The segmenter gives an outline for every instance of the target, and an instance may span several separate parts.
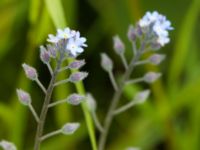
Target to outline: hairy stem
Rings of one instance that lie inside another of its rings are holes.
[[[118,89],[114,94],[112,101],[105,119],[104,126],[104,132],[101,133],[99,141],[99,149],[97,150],[104,150],[107,138],[108,133],[114,116],[113,112],[114,112],[119,102],[121,95],[123,91],[124,86],[126,85],[126,81],[129,80],[130,76],[133,71],[135,66],[134,64],[139,60],[143,50],[145,46],[145,43],[143,43],[140,49],[134,57],[128,67],[128,68],[125,73],[123,77],[120,85]]]
[[[55,70],[53,74],[47,90],[46,93],[45,98],[42,109],[40,116],[40,120],[37,127],[36,135],[35,139],[34,150],[40,150],[40,146],[42,141],[41,140],[41,135],[42,137],[45,122],[48,110],[48,106],[50,102],[52,93],[54,88],[54,84],[56,79],[57,73],[58,75],[58,70],[60,69],[63,58],[61,57],[58,62]]]

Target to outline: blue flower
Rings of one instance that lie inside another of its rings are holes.
[[[57,37],[60,39],[69,39],[75,36],[76,32],[77,31],[71,30],[68,28],[63,29],[65,30],[58,29],[57,32]]]
[[[166,19],[166,17],[160,14],[156,11],[152,12],[151,14],[151,12],[147,12],[144,16],[139,22],[140,27],[145,28],[152,27],[153,32],[156,34],[157,38],[157,42],[162,46],[163,46],[168,43],[169,43],[170,40],[168,36],[168,32],[169,30],[173,30],[173,27],[171,27],[171,23],[170,21]]]
[[[80,38],[80,33],[78,32],[76,32],[76,34],[74,38],[70,38],[66,46],[66,50],[70,52],[73,56],[76,56],[84,51],[83,47],[87,47],[86,43],[85,45],[86,39],[87,38],[81,37]]]
[[[51,34],[49,34],[48,37],[47,41],[51,43],[58,43],[58,42],[60,39],[58,37]]]

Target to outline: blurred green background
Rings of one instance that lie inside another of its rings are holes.
[[[112,35],[119,34],[125,43],[127,48],[126,55],[129,61],[132,57],[131,46],[126,37],[128,25],[136,22],[142,17],[147,10],[151,11],[156,10],[168,17],[175,29],[170,33],[171,43],[158,52],[167,54],[166,60],[158,67],[148,65],[136,70],[134,76],[140,76],[149,70],[161,71],[163,75],[161,79],[151,86],[145,84],[139,85],[133,85],[126,88],[120,104],[128,102],[138,90],[146,88],[152,88],[151,98],[143,105],[137,106],[115,118],[108,139],[107,150],[123,150],[129,146],[133,146],[140,147],[145,150],[200,150],[200,54],[199,50],[200,46],[200,31],[199,27],[200,21],[200,0],[0,0],[0,66],[1,70],[0,79],[0,139],[5,139],[14,142],[17,146],[19,150],[28,150],[32,148],[36,128],[36,124],[28,109],[20,104],[17,99],[15,89],[21,87],[31,93],[34,106],[39,113],[43,100],[43,94],[35,83],[29,81],[25,76],[20,63],[26,62],[37,68],[40,76],[40,79],[47,87],[49,79],[48,69],[41,63],[38,57],[39,53],[39,45],[45,44],[48,33],[56,33],[56,27],[64,27],[65,24],[74,29],[80,30],[83,36],[87,37],[89,47],[85,51],[85,53],[80,57],[86,59],[87,64],[83,69],[89,71],[89,77],[84,81],[86,90],[92,93],[98,101],[98,108],[97,112],[101,121],[102,121],[107,111],[113,91],[107,75],[100,67],[100,52],[107,52],[113,59],[115,63],[115,75],[119,78],[124,69],[118,56],[113,53],[112,46]],[[80,121],[82,124],[81,128],[72,136],[58,136],[45,141],[42,146],[42,150],[92,150],[83,114],[81,107],[68,106],[67,104],[50,110],[45,129],[45,133],[61,127],[67,121]],[[75,91],[74,85],[62,86],[54,92],[54,99],[58,99],[66,97],[70,92]],[[97,139],[99,134],[96,132]]]

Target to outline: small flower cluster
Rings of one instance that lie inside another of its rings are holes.
[[[162,15],[155,11],[154,13],[147,12],[143,18],[134,26],[130,24],[127,34],[127,36],[132,45],[133,56],[130,62],[127,61],[125,54],[126,47],[125,45],[118,35],[113,37],[113,47],[116,54],[120,57],[124,67],[126,71],[122,75],[121,81],[119,84],[115,78],[113,70],[114,68],[114,63],[110,57],[105,53],[101,53],[101,65],[104,70],[108,73],[111,83],[115,91],[112,101],[105,119],[105,124],[102,126],[96,114],[95,115],[97,106],[95,99],[89,94],[87,97],[87,104],[90,109],[95,124],[97,128],[101,133],[99,147],[100,150],[104,150],[106,138],[109,130],[110,125],[114,116],[126,111],[127,110],[136,105],[143,104],[148,98],[150,94],[150,90],[148,89],[136,93],[133,99],[125,105],[118,108],[118,106],[121,96],[122,92],[124,88],[127,84],[135,84],[140,82],[144,82],[150,84],[156,81],[161,75],[161,73],[151,71],[138,78],[132,79],[131,78],[132,73],[135,68],[140,65],[149,64],[154,65],[158,65],[165,59],[165,55],[155,53],[155,50],[159,50],[159,49],[170,41],[168,31],[173,29],[170,22],[166,18],[166,17]],[[144,54],[149,52],[155,54],[151,54],[147,59],[140,60]],[[139,150],[139,148],[130,147],[126,150]],[[111,121],[106,122],[110,119]]]
[[[73,105],[79,105],[84,99],[85,101],[85,96],[81,95],[77,93],[73,93],[63,100],[59,100],[55,102],[51,102],[51,96],[53,91],[56,86],[70,82],[74,84],[83,80],[88,76],[88,72],[83,72],[76,70],[85,65],[85,60],[79,60],[73,59],[73,61],[70,61],[68,65],[63,67],[64,63],[63,62],[67,59],[71,58],[71,57],[75,58],[84,51],[83,47],[87,47],[86,43],[86,38],[80,36],[80,32],[66,28],[64,30],[58,29],[56,36],[52,35],[53,34],[48,35],[47,41],[51,43],[46,46],[40,46],[40,58],[43,63],[47,66],[52,77],[49,83],[48,88],[45,87],[39,79],[38,71],[33,67],[27,64],[22,64],[25,74],[27,78],[37,83],[45,95],[45,100],[43,108],[40,115],[38,115],[31,103],[32,102],[31,97],[29,93],[21,89],[16,90],[18,98],[21,103],[29,108],[38,124],[38,128],[43,128],[39,122],[45,122],[45,120],[41,120],[43,119],[38,117],[46,114],[48,109],[59,104],[67,103]],[[80,127],[80,123],[67,123],[60,129],[40,137],[37,132],[36,136],[35,146],[38,146],[37,142],[40,143],[40,140],[44,140],[50,137],[60,133],[67,135],[71,135]],[[74,70],[72,74],[66,79],[57,82],[57,75],[61,72],[66,70],[70,69]],[[51,58],[56,62],[56,67],[54,68],[51,67]],[[9,146],[7,143],[3,142],[0,146],[4,147]],[[8,148],[4,150],[16,150],[14,149],[8,149]],[[40,133],[41,136],[44,133]],[[36,131],[39,132],[41,131],[39,130]]]
[[[169,43],[170,40],[168,36],[169,35],[168,30],[172,30],[173,28],[171,27],[171,23],[170,21],[166,19],[166,17],[160,14],[156,11],[152,12],[151,14],[151,12],[147,12],[139,22],[139,26],[144,30],[148,29],[146,28],[152,28],[149,30],[153,29],[154,34],[155,33],[157,37],[156,39],[158,44],[160,44],[162,46],[166,45],[165,44]]]
[[[57,30],[57,34],[55,36],[51,34],[48,35],[49,38],[47,40],[48,42],[56,44],[62,41],[64,41],[64,45],[63,50],[68,53],[74,57],[75,57],[79,54],[83,52],[84,50],[83,48],[88,46],[84,43],[86,42],[86,38],[82,37],[80,37],[80,32],[74,30],[68,29],[70,28],[66,28],[63,30],[59,29]]]

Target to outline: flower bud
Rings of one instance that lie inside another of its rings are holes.
[[[77,94],[71,94],[67,99],[67,101],[69,104],[76,105],[80,104],[85,98],[84,96]]]
[[[141,37],[143,33],[141,26],[138,24],[136,29],[136,33],[138,37]]]
[[[72,74],[71,74],[69,78],[69,81],[74,83],[77,82],[82,81],[84,79],[88,76],[88,73],[86,72],[77,72]]]
[[[161,63],[165,58],[165,55],[155,54],[149,57],[149,62],[155,65],[157,65]]]
[[[150,94],[150,90],[144,90],[144,91],[137,93],[135,97],[134,98],[134,99],[137,104],[141,104],[144,103],[149,96]]]
[[[40,46],[40,58],[42,62],[46,64],[49,63],[50,59],[50,54],[46,49],[44,46]]]
[[[69,68],[72,69],[79,69],[83,66],[85,65],[85,60],[77,60],[73,62],[68,65]]]
[[[96,107],[97,107],[96,101],[92,95],[93,94],[88,93],[86,97],[87,98],[86,102],[88,107],[90,111],[96,111]]]
[[[151,49],[153,49],[155,51],[159,50],[161,47],[161,46],[158,42],[154,42],[152,43],[151,44]]]
[[[132,42],[136,40],[136,35],[137,37],[136,32],[133,26],[131,25],[130,25],[128,30],[128,34],[127,35],[129,40]]]
[[[0,147],[4,149],[2,150],[17,150],[16,146],[12,143],[4,140],[3,139],[0,143]]]
[[[49,51],[52,58],[56,58],[57,54],[57,50],[55,46],[48,44],[47,47],[48,51]]]
[[[17,90],[17,95],[20,102],[24,105],[29,105],[31,102],[31,98],[29,94],[30,93],[25,92],[24,90],[18,89]]]
[[[64,125],[61,130],[63,134],[67,135],[71,135],[72,134],[80,127],[80,123],[68,123]]]
[[[113,44],[115,52],[120,55],[124,53],[125,49],[124,43],[122,41],[118,35],[117,35],[113,37],[113,43],[115,44]]]
[[[36,80],[38,77],[36,69],[24,63],[23,65],[22,63],[22,66],[24,70],[27,77],[28,78],[32,80]]]
[[[144,78],[144,81],[148,83],[152,83],[158,79],[161,75],[161,73],[150,72],[146,74],[145,74],[143,78]]]
[[[111,71],[112,71],[113,67],[113,62],[112,61],[107,54],[103,53],[101,55],[101,65],[104,70],[108,72]]]

